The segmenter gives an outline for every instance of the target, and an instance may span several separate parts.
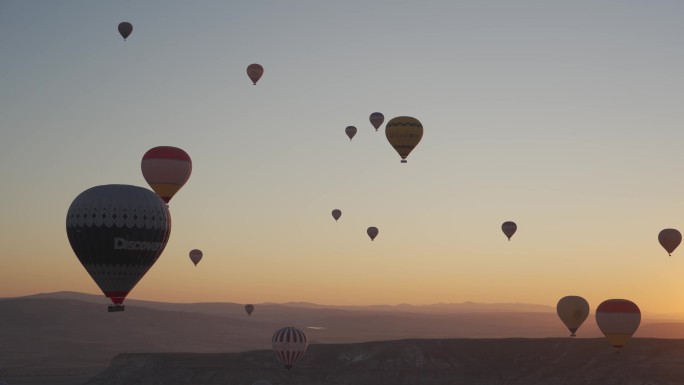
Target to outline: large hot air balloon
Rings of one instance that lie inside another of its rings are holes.
[[[188,154],[180,148],[168,146],[159,146],[151,149],[146,152],[143,157],[141,163],[142,174],[147,182],[158,195],[168,204],[170,200],[183,186],[188,180],[192,171],[192,162]]]
[[[507,221],[502,224],[501,228],[504,233],[507,237],[509,241],[516,231],[517,229],[517,224],[511,221]]]
[[[675,229],[669,228],[661,231],[658,236],[658,240],[662,247],[667,251],[670,256],[682,241],[682,236],[680,232]]]
[[[345,132],[348,137],[349,137],[350,141],[351,141],[354,136],[355,136],[357,132],[357,128],[354,126],[348,126],[345,128]]]
[[[190,261],[191,260],[194,264],[196,267],[199,262],[200,262],[203,256],[202,250],[194,249],[189,252]]]
[[[248,316],[252,316],[251,315],[254,310],[255,306],[251,304],[247,304],[246,306],[245,304],[245,310],[248,315]]]
[[[264,70],[262,66],[258,64],[254,63],[255,64],[250,64],[247,68],[247,73],[249,78],[250,78],[254,85],[256,85],[259,80],[262,76],[264,72]]]
[[[587,318],[590,310],[588,302],[583,298],[579,296],[565,296],[558,301],[557,308],[557,313],[562,322],[564,323],[571,333],[571,337],[575,337],[577,330]]]
[[[118,30],[122,37],[123,37],[124,41],[131,35],[133,28],[131,23],[127,22],[121,22],[118,26]]]
[[[167,244],[171,229],[171,218],[167,207],[158,195],[142,187],[126,185],[104,185],[90,188],[77,196],[68,209],[66,220],[67,235],[72,248],[79,260],[103,292],[116,306],[109,306],[109,311],[120,311],[124,309],[123,302],[129,293],[158,259]]]
[[[389,142],[402,158],[401,163],[407,163],[406,158],[420,141],[423,135],[423,126],[417,119],[405,116],[392,118],[386,125],[386,136]]]
[[[277,357],[284,364],[287,369],[291,369],[298,360],[302,357],[306,350],[308,345],[307,338],[304,332],[294,327],[284,327],[275,332],[272,338],[272,345]]]
[[[340,218],[342,214],[341,210],[337,209],[333,209],[335,210],[332,210],[332,215],[336,222],[339,218]]]
[[[636,331],[640,323],[641,317],[640,310],[636,304],[628,300],[622,299],[611,299],[603,302],[599,305],[596,311],[596,321],[599,328],[611,344],[619,351],[627,342]]]
[[[367,233],[368,235],[371,239],[373,241],[379,233],[379,232],[378,228],[374,227],[370,227],[367,229]]]
[[[370,115],[369,119],[371,123],[374,127],[376,131],[377,131],[384,121],[384,116],[381,112],[375,112]]]

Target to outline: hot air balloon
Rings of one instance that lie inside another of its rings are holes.
[[[252,313],[253,312],[255,307],[251,304],[247,304],[246,306],[245,304],[245,310],[249,317]]]
[[[123,302],[129,293],[158,259],[167,244],[171,229],[171,218],[167,207],[158,195],[142,187],[126,185],[104,185],[90,188],[78,195],[71,204],[68,210],[66,220],[66,232],[72,248],[81,263],[106,296],[115,304],[109,307],[109,311],[120,311],[124,309]]]
[[[133,28],[131,23],[127,22],[121,22],[118,26],[118,30],[122,37],[123,37],[124,41],[131,35]]]
[[[507,236],[509,241],[512,236],[513,236],[517,229],[517,224],[511,221],[507,221],[502,224],[501,228],[505,235]]]
[[[332,210],[332,215],[336,222],[339,218],[340,218],[342,214],[341,210],[337,209],[333,209],[335,210]]]
[[[599,328],[606,337],[610,343],[618,352],[628,341],[638,328],[641,318],[640,310],[636,304],[628,300],[622,299],[611,299],[603,302],[599,305],[596,311],[596,321]]]
[[[346,135],[350,138],[350,142],[354,136],[355,136],[357,132],[357,128],[353,126],[347,126],[345,129],[345,131]]]
[[[141,167],[142,173],[146,181],[159,196],[168,204],[170,200],[183,186],[188,180],[191,174],[192,168],[192,162],[188,154],[183,150],[179,148],[168,146],[159,146],[148,150],[144,155],[141,162]]]
[[[584,298],[577,296],[565,296],[558,301],[557,308],[557,313],[562,322],[564,323],[571,333],[571,337],[575,337],[577,330],[587,318],[590,310],[588,302]]]
[[[272,345],[277,357],[284,364],[286,369],[291,369],[298,360],[302,357],[306,350],[308,345],[307,338],[304,332],[294,327],[284,327],[275,332],[272,338]]]
[[[375,227],[370,227],[367,229],[367,233],[368,235],[371,239],[373,241],[379,233],[379,230]]]
[[[369,119],[371,123],[374,127],[376,131],[377,131],[384,121],[384,116],[381,112],[375,112],[370,115]]]
[[[247,68],[247,73],[249,78],[250,78],[254,85],[256,85],[259,80],[262,76],[264,72],[264,70],[262,66],[258,64],[254,63],[255,64],[250,64]]]
[[[196,267],[199,262],[200,262],[203,256],[202,250],[194,249],[189,252],[190,261],[191,260],[194,264]]]
[[[389,142],[402,158],[401,163],[407,163],[406,158],[420,141],[423,135],[423,126],[417,119],[405,116],[392,118],[386,125],[386,136]]]
[[[658,236],[658,240],[662,247],[667,251],[670,256],[682,241],[682,235],[678,230],[669,228],[661,231]]]

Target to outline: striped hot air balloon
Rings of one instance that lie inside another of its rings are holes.
[[[109,311],[123,311],[123,302],[125,298],[157,260],[167,244],[171,229],[171,218],[167,207],[158,195],[142,187],[126,185],[105,185],[91,188],[78,195],[68,209],[66,221],[66,231],[71,247],[81,263],[106,296],[111,299],[115,306],[110,306]]]
[[[144,178],[154,191],[168,204],[171,199],[183,186],[188,180],[191,174],[192,168],[192,161],[188,154],[180,148],[168,146],[159,146],[148,150],[144,155],[141,162],[141,168]]]
[[[275,332],[272,338],[272,345],[277,358],[284,364],[286,369],[291,369],[298,360],[302,357],[306,350],[308,345],[307,338],[304,332],[294,327],[284,327]]]
[[[423,127],[420,121],[412,117],[404,116],[392,118],[386,125],[386,138],[401,158],[401,163],[407,163],[406,159],[421,140],[423,135]]]
[[[640,310],[636,304],[626,299],[610,299],[601,303],[596,310],[596,321],[599,328],[611,344],[619,351],[627,342],[639,327],[641,316]]]

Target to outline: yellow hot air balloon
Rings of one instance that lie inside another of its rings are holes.
[[[406,159],[411,152],[420,141],[423,135],[423,127],[419,120],[412,117],[402,116],[391,119],[386,126],[386,136],[389,142],[402,158],[401,163],[407,163]]]
[[[589,315],[590,308],[588,302],[583,298],[579,296],[565,296],[558,301],[557,308],[557,313],[562,322],[564,323],[571,333],[571,337],[575,337],[577,329],[579,328]]]

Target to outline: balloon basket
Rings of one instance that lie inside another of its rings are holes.
[[[407,160],[401,160],[401,163],[407,163]]]
[[[118,312],[126,310],[124,305],[109,305],[108,308],[108,312]]]

